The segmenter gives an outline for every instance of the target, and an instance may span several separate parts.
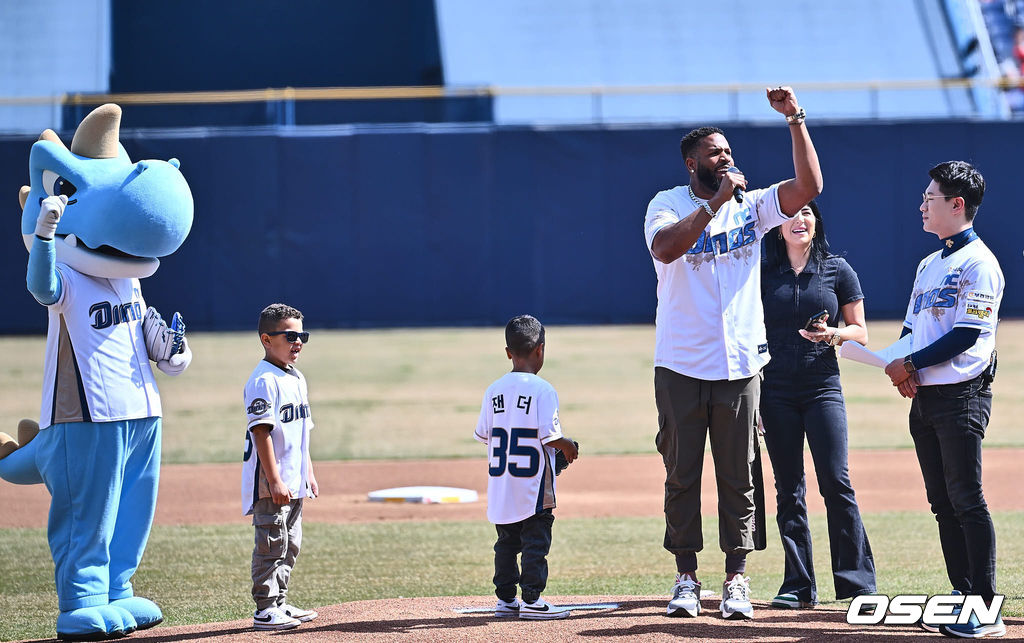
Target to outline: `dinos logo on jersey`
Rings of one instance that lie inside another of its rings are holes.
[[[258,416],[265,415],[270,409],[268,401],[261,398],[256,398],[246,410],[249,415],[254,415]]]
[[[954,308],[957,302],[958,284],[962,269],[958,268],[947,274],[940,287],[918,294],[914,302],[914,314],[918,314],[923,310],[930,308]]]
[[[93,318],[92,327],[96,329],[104,329],[113,325],[142,320],[143,312],[138,301],[119,304],[113,304],[105,301],[93,304],[89,309],[89,313]]]
[[[289,403],[282,406],[279,411],[280,418],[282,423],[289,423],[297,419],[299,419],[311,417],[310,408],[309,404],[295,404]]]
[[[757,222],[751,221],[741,226],[711,236],[706,228],[686,254],[713,253],[717,256],[757,242],[755,226]]]

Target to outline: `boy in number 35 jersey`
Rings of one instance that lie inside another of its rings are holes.
[[[474,438],[489,445],[488,518],[496,527],[494,585],[498,600],[494,616],[517,616],[524,619],[553,619],[567,617],[571,612],[550,605],[539,597],[547,582],[547,555],[550,548],[555,498],[555,451],[560,450],[570,464],[578,455],[576,444],[562,435],[558,417],[558,397],[552,386],[537,375],[544,363],[544,326],[530,314],[512,318],[505,328],[506,352],[513,365],[512,371],[494,382],[485,393]],[[522,588],[522,603],[517,598],[517,585]],[[517,559],[521,553],[521,572]]]

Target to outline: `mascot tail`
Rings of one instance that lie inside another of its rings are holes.
[[[39,430],[38,424],[31,420],[22,420],[18,427],[18,440],[16,441],[5,433],[0,433],[0,479],[16,484],[39,484],[43,482],[36,461],[36,453],[39,442],[32,442]]]

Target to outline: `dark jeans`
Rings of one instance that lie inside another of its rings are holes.
[[[911,407],[909,423],[924,480],[929,503],[938,523],[940,541],[948,576],[953,588],[967,594],[980,594],[989,602],[995,594],[996,552],[994,527],[982,490],[982,442],[991,412],[992,395],[989,383],[980,376],[963,383],[919,387]]]
[[[847,448],[847,420],[839,375],[802,376],[791,379],[768,375],[762,387],[760,407],[765,433],[764,437],[773,466],[777,496],[777,520],[785,556],[785,574],[779,593],[794,593],[804,602],[817,603],[817,591],[813,565],[811,534],[808,526],[804,464],[804,442],[805,436],[811,453],[818,484],[826,509],[833,578],[837,600],[875,591],[876,585],[874,562],[848,473]]]
[[[546,509],[522,521],[515,523],[495,525],[498,537],[494,547],[495,555],[494,559],[495,573],[493,578],[496,596],[503,601],[510,602],[515,599],[518,585],[522,586],[522,598],[524,602],[535,602],[546,587],[548,572],[546,557],[550,549],[554,517],[551,509]],[[516,558],[521,552],[522,572]]]

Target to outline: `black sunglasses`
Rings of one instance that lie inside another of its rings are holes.
[[[291,330],[285,331],[277,331],[265,333],[270,336],[285,335],[286,342],[290,343],[294,343],[298,340],[304,344],[308,342],[310,334],[308,331],[299,332]]]

